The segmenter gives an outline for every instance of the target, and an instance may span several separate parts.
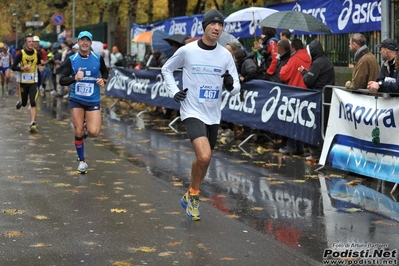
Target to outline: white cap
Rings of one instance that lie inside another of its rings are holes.
[[[40,42],[40,38],[37,36],[33,36],[33,41],[35,41],[36,43],[36,41]]]

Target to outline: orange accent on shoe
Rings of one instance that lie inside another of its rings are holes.
[[[193,195],[199,195],[200,194],[200,190],[195,190],[191,188],[189,190],[189,194],[191,195],[195,194]]]

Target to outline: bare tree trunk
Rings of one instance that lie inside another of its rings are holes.
[[[135,23],[136,19],[136,12],[138,4],[138,0],[130,0],[129,11],[127,21],[127,39],[126,46],[127,44],[126,54],[131,54],[131,45],[130,47],[132,37],[133,37],[131,33],[131,28],[134,21]]]
[[[185,16],[186,14],[188,1],[186,0],[182,0],[178,1],[174,0],[168,0],[169,16],[171,18],[181,16]]]
[[[214,7],[215,5],[216,10],[220,10],[220,7],[216,0],[212,1],[214,2]]]
[[[194,14],[198,14],[202,13],[202,2],[204,1],[200,0],[197,0],[194,10],[193,9]]]
[[[150,23],[154,22],[153,19],[154,16],[153,11],[153,0],[149,0],[148,3],[149,4],[148,13],[147,12],[148,16],[148,23]]]

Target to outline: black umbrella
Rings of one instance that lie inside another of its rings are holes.
[[[331,29],[326,26],[322,21],[311,15],[298,11],[282,11],[271,14],[259,22],[259,26],[274,28],[279,29],[286,29],[297,30],[306,32],[321,33],[332,33]]]
[[[165,42],[166,40],[172,47],[174,43],[175,44],[180,45],[180,46],[185,45],[185,41],[190,38],[190,36],[183,34],[174,34],[172,35],[164,38]]]

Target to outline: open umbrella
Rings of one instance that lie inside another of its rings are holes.
[[[233,42],[239,42],[238,39],[231,34],[227,32],[223,31],[221,35],[218,40],[218,43],[225,47],[226,47],[227,44]]]
[[[227,17],[225,18],[225,22],[252,22],[256,30],[257,23],[261,20],[267,17],[272,14],[273,14],[279,11],[277,10],[268,8],[260,7],[248,7],[250,8],[245,8],[238,11],[234,12]],[[255,29],[254,33],[255,39],[256,37],[256,31]]]
[[[190,37],[190,36],[183,34],[173,34],[163,39],[166,41],[171,45],[176,44],[182,46],[180,45],[185,45],[185,41],[189,39]]]
[[[141,43],[145,43],[151,46],[153,50],[159,50],[165,53],[169,58],[173,53],[173,49],[168,42],[163,39],[169,36],[167,32],[159,30],[155,30],[153,31],[140,33],[131,40],[134,42]]]
[[[274,13],[278,12],[277,10],[268,8],[260,7],[248,7],[250,8],[245,8],[238,11],[234,12],[225,18],[225,22],[239,22],[252,21],[256,22],[261,20]]]
[[[315,17],[311,15],[298,11],[281,11],[270,15],[260,21],[258,25],[261,26],[279,29],[289,29],[296,30],[313,33],[332,33],[331,29],[327,27],[324,23]]]

